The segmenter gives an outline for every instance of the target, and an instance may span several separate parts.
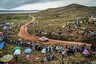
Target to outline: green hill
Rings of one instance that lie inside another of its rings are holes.
[[[69,32],[64,32],[66,31],[62,29],[62,26],[64,26],[70,22],[72,22],[76,21],[77,18],[80,18],[80,20],[87,20],[91,17],[89,16],[93,16],[96,17],[96,7],[90,7],[82,5],[76,4],[72,4],[67,6],[56,8],[52,8],[41,11],[34,14],[33,14],[37,19],[35,23],[29,28],[32,28],[32,33],[30,34],[36,34],[36,30],[37,32],[38,30],[43,32],[43,34],[43,35],[40,35],[42,36],[44,35],[45,36],[44,34],[47,33],[47,34],[49,33],[53,34],[51,35],[53,36],[48,38],[58,39],[65,40],[69,40],[73,41],[71,40],[75,41],[74,40],[78,41],[82,41],[83,38],[84,40],[84,36],[80,33],[81,35],[79,36],[73,33],[63,35],[63,36],[57,34],[61,32],[63,33],[67,33]],[[82,24],[81,27],[89,28],[94,31],[95,29],[96,31],[96,25],[85,23],[86,24]],[[79,32],[81,30],[77,29],[74,29],[74,30]],[[72,25],[71,28],[73,31]]]
[[[63,21],[65,18],[65,20],[68,19],[70,20],[68,21],[73,20],[77,17],[83,18],[84,17],[92,15],[96,15],[96,7],[89,7],[77,4],[72,4],[67,6],[56,8],[51,8],[40,12],[36,13],[36,16],[38,16],[48,19],[59,19],[60,18],[61,20],[61,17]]]

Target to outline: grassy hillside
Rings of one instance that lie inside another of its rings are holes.
[[[36,34],[36,31],[41,30],[44,33],[48,32],[48,33],[51,32],[51,33],[53,32],[54,33],[55,32],[55,33],[58,33],[59,32],[62,31],[62,26],[64,26],[70,22],[73,22],[76,21],[77,18],[80,18],[80,20],[88,20],[90,18],[90,16],[93,16],[96,17],[96,7],[87,7],[87,6],[79,5],[79,4],[72,4],[64,7],[59,7],[59,8],[50,8],[50,9],[47,9],[34,14],[31,14],[35,16],[37,20],[36,20],[36,22],[34,23],[34,25],[30,25],[30,28],[33,28],[29,30],[32,30],[31,34]],[[86,27],[86,28],[89,28],[95,30],[96,29],[96,26],[92,24],[89,25],[88,23],[86,23],[84,25],[82,24],[81,27]],[[72,34],[69,34],[67,36],[71,38],[75,36],[75,38],[73,38],[72,40],[74,40],[80,37],[77,37],[78,35],[76,35],[72,33]],[[80,39],[83,39],[82,35],[80,35],[81,38]],[[72,39],[64,38],[68,40],[71,40]],[[80,31],[78,29],[75,30]],[[58,36],[54,36],[54,37],[58,37]],[[62,37],[59,37],[59,38],[62,38]],[[58,39],[58,38],[55,38]],[[94,29],[93,28],[94,28]],[[63,33],[64,33],[64,32]],[[42,35],[41,35],[42,36]],[[60,36],[60,35],[59,35]],[[64,36],[64,35],[63,35]],[[54,39],[54,38],[53,38]],[[64,40],[64,39],[63,40]],[[78,40],[77,41],[78,41]]]
[[[54,20],[54,22],[57,18],[58,20],[59,21],[68,22],[73,20],[77,18],[77,17],[81,18],[88,17],[92,15],[96,15],[96,7],[89,7],[81,5],[76,4],[72,4],[64,7],[56,8],[49,9],[36,13],[35,15],[38,19],[45,20]]]
[[[18,33],[20,29],[20,26],[26,22],[29,22],[31,18],[28,17],[28,14],[0,14],[0,25],[2,25],[2,23],[6,23],[4,24],[9,23],[14,23],[9,25],[11,28],[10,33],[11,31],[11,34],[7,36],[10,37],[12,39],[18,39]],[[1,28],[0,32],[3,32],[3,26],[0,26],[0,30]],[[16,28],[16,26],[17,26],[17,27]]]
[[[63,27],[67,24],[69,24],[69,22],[72,22],[76,21],[77,18],[80,18],[80,20],[87,20],[91,17],[89,16],[92,16],[96,17],[96,7],[89,7],[81,5],[76,4],[72,4],[64,7],[54,8],[47,9],[33,14],[32,15],[36,17],[36,22],[35,20],[34,24],[30,25],[29,28],[29,33],[32,34],[38,35],[37,34],[39,33],[39,36],[48,36],[48,38],[57,39],[63,40],[78,41],[83,41],[81,40],[85,38],[84,37],[81,30],[77,29],[79,28],[74,28],[74,27],[70,25],[71,28],[66,31],[65,27],[64,29]],[[24,23],[30,21],[30,17],[29,19],[28,14],[8,14],[4,15],[5,14],[1,15],[0,16],[0,21],[4,21],[5,23],[10,22],[18,23],[20,25],[22,23]],[[96,25],[90,24],[87,23],[89,22],[82,24],[81,23],[81,27],[89,28],[90,29],[94,31],[96,31]],[[12,30],[15,32],[12,34],[16,35],[18,34],[20,26],[18,26],[17,29]],[[74,31],[71,33],[67,31],[69,30],[70,32],[70,29]],[[78,32],[80,33],[79,37],[77,33]],[[66,26],[67,29],[70,26]],[[39,32],[42,32],[41,35]],[[17,36],[14,38],[18,38]],[[89,39],[88,37],[87,39]]]

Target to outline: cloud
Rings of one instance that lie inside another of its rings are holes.
[[[0,0],[0,8],[4,8],[8,9],[17,7],[22,6],[27,4],[31,4],[41,2],[46,2],[53,1],[57,1],[55,0]]]
[[[53,8],[60,7],[65,4],[66,4],[67,1],[56,1],[52,2],[40,3],[29,4],[19,7],[13,9],[16,10],[26,10],[24,9],[29,10],[43,10],[49,8]]]
[[[23,10],[21,9],[26,10],[35,10],[35,9],[37,10],[41,9],[42,11],[42,9],[53,8],[63,6],[65,6],[69,4],[74,3],[86,5],[92,6],[96,6],[96,0],[0,0],[0,9],[15,9],[13,10],[18,9]]]

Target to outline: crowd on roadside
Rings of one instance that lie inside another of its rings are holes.
[[[93,52],[96,52],[96,44],[92,44],[91,46],[81,45],[52,45],[54,46],[46,45],[36,44],[36,42],[25,41],[19,40],[12,40],[7,38],[6,37],[4,41],[6,41],[6,43],[16,45],[22,47],[29,47],[33,49],[35,49],[35,51],[38,51],[45,55],[45,57],[42,57],[41,60],[42,63],[47,62],[56,61],[60,60],[61,58],[61,61],[58,61],[62,64],[64,64],[64,63],[66,60],[66,58],[64,57],[68,56],[75,55],[75,53],[79,53],[83,56],[81,57],[88,58],[94,57],[96,60],[96,57],[93,56]],[[59,58],[55,55],[60,55],[61,56],[60,59],[57,59]]]
[[[38,51],[45,55],[45,57],[42,57],[41,63],[42,62],[43,63],[47,61],[48,62],[59,60],[62,59],[60,60],[62,61],[58,61],[62,64],[64,64],[64,60],[65,62],[66,60],[65,56],[67,55],[68,56],[75,55],[76,52],[81,53],[79,54],[83,54],[81,55],[86,58],[87,57],[92,57],[92,53],[95,52],[96,52],[96,43],[95,42],[91,42],[94,43],[90,46],[82,45],[52,45],[54,46],[48,45],[36,44],[36,42],[27,41],[16,39],[18,40],[14,40],[10,39],[11,38],[6,36],[10,35],[10,29],[6,30],[4,30],[3,34],[4,32],[4,36],[3,39],[4,37],[3,41],[7,42],[4,44],[6,45],[6,43],[15,45],[22,47],[29,47],[36,50],[37,51]],[[60,55],[61,56],[60,59],[58,59],[56,55]],[[69,26],[67,25],[71,31],[71,23]],[[65,29],[67,30],[66,27]],[[96,55],[95,58],[96,60]],[[78,32],[77,33],[78,35]]]
[[[73,40],[77,40],[74,38],[77,36],[78,38],[80,37],[81,39],[79,40],[77,41],[83,41],[81,40],[82,38],[84,39],[90,37],[90,38],[96,36],[96,31],[94,29],[90,29],[90,27],[82,27],[82,25],[87,24],[89,25],[93,23],[91,22],[89,22],[88,18],[86,18],[82,20],[81,19],[77,19],[73,22],[69,22],[65,24],[67,25],[64,26],[60,25],[62,26],[57,26],[59,27],[55,30],[56,29],[52,30],[45,28],[38,29],[40,28],[37,29],[37,27],[35,31],[35,29],[33,30],[31,30],[30,26],[29,28],[29,32],[30,34],[35,33],[35,35],[41,36],[45,36],[52,39],[66,40],[70,40],[71,39],[70,36],[74,35],[75,37],[73,37]],[[78,36],[77,35],[79,35],[79,37]],[[68,39],[69,37],[70,39]],[[47,27],[47,24],[46,25]]]

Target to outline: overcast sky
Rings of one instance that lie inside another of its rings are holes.
[[[96,0],[0,0],[0,9],[5,9],[18,10],[43,10],[49,8],[54,8],[68,5],[74,3],[85,5],[90,6],[96,6]]]

